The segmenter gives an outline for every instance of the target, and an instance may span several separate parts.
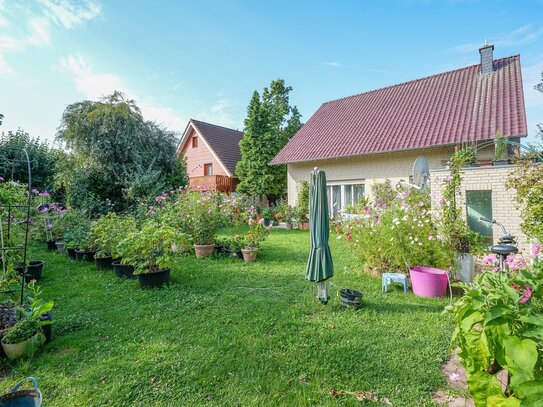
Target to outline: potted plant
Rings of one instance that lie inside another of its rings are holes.
[[[105,270],[112,269],[114,260],[120,263],[120,257],[116,255],[116,249],[119,243],[125,238],[127,234],[135,231],[137,227],[135,219],[128,215],[121,215],[114,213],[108,213],[97,220],[91,225],[90,236],[91,246],[97,249],[97,251],[94,257],[96,268],[98,270]]]
[[[106,254],[107,253],[111,256],[112,260],[111,266],[117,277],[136,278],[134,275],[134,267],[128,264],[122,264],[122,254],[120,250],[120,243],[129,235],[137,231],[138,225],[134,217],[127,215],[115,215],[111,214],[109,221],[110,225],[109,233],[100,242],[95,244]]]
[[[244,246],[244,235],[236,234],[231,236],[227,239],[226,246],[226,251],[230,257],[238,258],[239,259],[243,259],[242,250]]]
[[[494,166],[501,165],[506,165],[510,163],[508,159],[508,139],[498,132],[494,138],[495,150],[495,158],[492,162]]]
[[[47,325],[51,324],[51,320],[42,319],[42,316],[50,312],[54,306],[54,302],[44,302],[40,297],[33,297],[27,309],[20,307],[21,317],[7,332],[2,338],[1,345],[7,358],[11,360],[25,356],[32,356],[36,351],[45,341],[45,336],[43,332],[43,327]]]
[[[28,284],[32,280],[38,281],[41,277],[43,270],[44,265],[44,261],[38,260],[32,261],[27,261],[25,276],[25,280]],[[22,262],[15,268],[19,275],[23,275],[23,266]]]
[[[122,258],[122,263],[130,265],[134,268],[134,274],[137,275],[138,281],[141,288],[147,288],[160,287],[169,282],[170,274],[170,268],[175,260],[175,251],[171,248],[175,245],[182,245],[187,244],[189,240],[189,236],[170,226],[158,222],[154,220],[149,220],[144,223],[140,229],[128,235],[118,246],[117,252]]]
[[[261,212],[261,214],[263,221],[263,226],[267,228],[271,225],[273,221],[274,213],[273,208],[269,207],[265,207]]]
[[[261,243],[267,236],[269,232],[267,229],[259,227],[260,226],[256,225],[251,227],[249,231],[246,234],[244,240],[244,248],[241,250],[243,255],[244,261],[249,263],[251,262],[255,262],[257,257],[259,247]]]
[[[210,256],[214,252],[215,246],[215,236],[219,226],[219,212],[217,204],[212,195],[206,192],[192,195],[188,204],[188,210],[190,218],[188,229],[193,241],[195,253],[197,258],[202,258]]]

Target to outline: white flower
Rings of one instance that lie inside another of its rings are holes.
[[[394,237],[392,237],[388,240],[391,241],[395,240],[394,239]]]

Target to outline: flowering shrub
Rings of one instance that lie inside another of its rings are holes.
[[[110,256],[119,257],[118,248],[120,242],[126,238],[129,234],[134,233],[137,229],[137,224],[134,218],[128,215],[119,215],[115,213],[108,213],[92,223],[89,237],[91,244],[97,250],[96,257],[103,257]]]
[[[352,221],[336,226],[336,230],[341,232],[346,240],[353,242],[353,250],[364,265],[366,271],[379,272],[405,271],[410,267],[416,265],[422,265],[447,268],[452,264],[454,254],[437,236],[437,232],[430,209],[430,204],[428,196],[413,190],[403,190],[396,193],[396,197],[392,200],[388,199],[388,203],[380,203],[374,202],[360,209],[362,217]]]
[[[192,237],[194,244],[201,245],[209,245],[214,244],[215,235],[221,223],[221,208],[220,201],[217,194],[209,192],[204,192],[200,193],[191,193],[187,202],[188,226],[189,233]]]
[[[458,345],[459,354],[468,376],[468,388],[477,406],[528,406],[537,405],[543,398],[543,261],[540,257],[541,245],[532,248],[535,263],[529,268],[515,259],[510,259],[510,265],[518,266],[517,272],[510,277],[505,273],[486,270],[475,278],[471,286],[461,283],[455,285],[463,288],[466,294],[454,304],[445,309],[451,313],[456,325],[451,346]],[[500,371],[507,369],[509,379],[504,392],[496,376]],[[492,267],[492,258],[485,259]]]

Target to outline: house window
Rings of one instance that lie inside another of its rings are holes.
[[[209,164],[204,164],[204,176],[208,176],[213,175],[213,167],[211,163],[207,163]]]
[[[192,148],[194,148],[198,147],[198,139],[196,136],[192,138]]]
[[[328,204],[330,217],[336,217],[340,211],[344,210],[348,207],[358,204],[364,196],[365,190],[364,184],[335,184],[327,186]]]
[[[492,191],[488,190],[470,190],[466,192],[466,208],[468,225],[471,230],[482,235],[486,243],[491,244],[493,243],[493,235],[492,224],[480,220],[481,216],[492,220]]]

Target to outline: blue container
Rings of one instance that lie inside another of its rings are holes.
[[[42,395],[39,389],[37,379],[33,377],[29,377],[19,382],[15,387],[12,388],[10,392],[0,396],[0,407],[42,407]],[[18,390],[20,386],[27,381],[31,381],[34,387],[31,389]]]

